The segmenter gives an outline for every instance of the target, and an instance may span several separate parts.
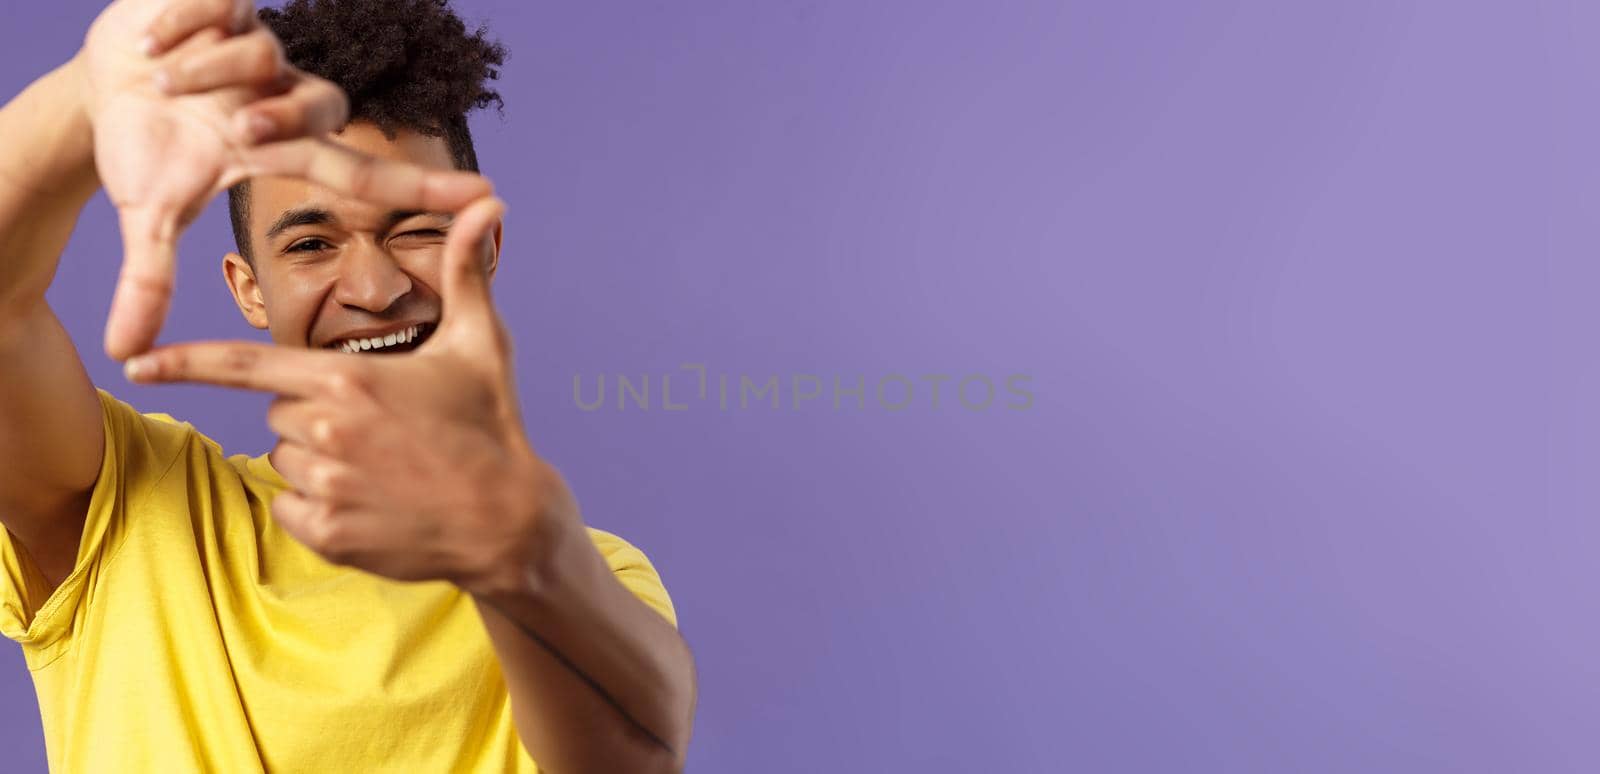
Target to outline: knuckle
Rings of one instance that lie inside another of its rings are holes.
[[[348,449],[355,435],[348,424],[329,418],[323,418],[314,425],[312,434],[314,441],[331,453],[338,454]]]
[[[245,54],[245,63],[250,74],[263,81],[271,80],[277,77],[283,62],[283,57],[275,39],[265,35],[258,35],[252,37]]]
[[[247,373],[256,368],[260,354],[251,348],[231,345],[222,349],[219,354],[219,364],[230,373]]]
[[[313,420],[310,427],[310,435],[313,441],[321,445],[327,445],[334,440],[335,431],[333,427],[331,418],[327,417],[318,417]]]
[[[189,360],[188,353],[182,349],[173,349],[157,355],[156,368],[159,373],[171,376],[181,376],[187,374],[189,370]]]
[[[325,378],[327,390],[333,397],[346,400],[359,398],[365,395],[370,387],[370,379],[365,373],[357,369],[349,368],[342,368],[330,372]]]
[[[308,477],[314,491],[321,496],[333,496],[342,492],[346,484],[345,478],[336,466],[329,464],[316,464],[309,472]]]

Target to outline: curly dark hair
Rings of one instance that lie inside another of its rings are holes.
[[[487,40],[484,26],[470,32],[445,0],[290,0],[281,9],[261,8],[257,15],[281,41],[290,64],[340,86],[350,101],[350,120],[372,122],[392,140],[401,128],[444,138],[457,168],[477,173],[478,162],[466,114],[491,105],[503,110],[503,100],[486,82],[496,80],[508,53],[500,43]],[[229,215],[240,254],[250,260],[248,180],[229,189]]]

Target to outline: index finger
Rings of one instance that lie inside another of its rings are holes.
[[[169,0],[148,29],[141,44],[142,52],[147,56],[155,56],[165,52],[202,29],[215,28],[227,34],[237,34],[248,31],[255,26],[257,19],[253,0]]]
[[[304,397],[326,392],[331,380],[338,378],[350,361],[334,353],[292,349],[254,342],[228,341],[187,343],[161,347],[127,361],[124,373],[134,383],[200,383]]]
[[[493,185],[482,175],[464,171],[429,168],[407,162],[377,158],[319,137],[309,137],[251,148],[247,153],[246,173],[250,176],[274,176],[299,178],[370,203],[388,207],[434,211],[454,211],[493,192]]]

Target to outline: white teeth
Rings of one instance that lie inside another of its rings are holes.
[[[399,344],[411,343],[419,337],[421,330],[421,325],[414,325],[397,332],[378,337],[345,340],[335,346],[342,351],[352,353],[382,348]]]

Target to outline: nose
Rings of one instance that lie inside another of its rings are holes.
[[[369,242],[349,247],[340,258],[339,276],[334,295],[336,301],[343,305],[376,314],[384,312],[413,288],[412,280],[384,250]]]

